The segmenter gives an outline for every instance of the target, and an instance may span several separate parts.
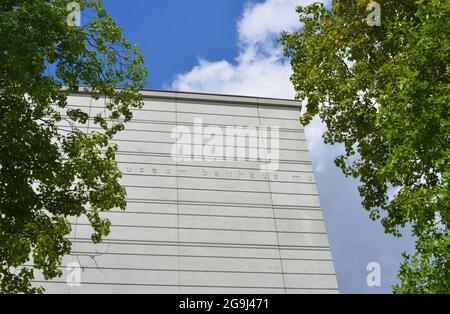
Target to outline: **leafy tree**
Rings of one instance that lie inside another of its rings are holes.
[[[131,108],[142,106],[142,100],[138,91],[144,87],[146,74],[142,55],[137,47],[133,47],[124,38],[120,29],[106,12],[100,0],[78,0],[81,10],[90,15],[79,27],[72,25],[67,6],[70,0],[1,0],[0,5],[0,293],[26,293],[43,292],[42,288],[32,286],[30,281],[35,277],[31,263],[48,279],[62,275],[61,267],[62,257],[71,251],[71,243],[67,237],[71,232],[70,218],[86,216],[93,228],[92,241],[98,242],[109,233],[109,221],[100,217],[100,212],[116,207],[125,209],[125,190],[117,183],[121,175],[115,159],[116,145],[110,142],[113,135],[123,129],[123,124],[132,117]],[[68,94],[79,90],[79,86],[89,86],[89,92],[95,100],[105,96],[105,115],[99,114],[90,118],[88,112],[66,106]],[[89,122],[97,126],[96,131],[83,132],[81,128]]]
[[[332,1],[330,8],[319,4],[296,8],[303,27],[299,32],[283,33],[280,41],[284,47],[285,55],[290,58],[293,71],[291,78],[298,99],[306,101],[306,112],[301,118],[301,123],[307,125],[317,114],[328,128],[323,137],[326,143],[342,143],[346,150],[334,160],[344,174],[360,179],[359,192],[363,199],[362,204],[374,221],[380,219],[387,233],[400,236],[402,227],[410,225],[416,241],[416,251],[411,255],[406,254],[398,275],[400,283],[394,286],[394,293],[450,293],[450,236],[449,232],[450,214],[449,189],[450,179],[450,40],[450,2],[434,0],[379,0],[381,11],[381,25],[370,27],[367,22],[367,1]]]

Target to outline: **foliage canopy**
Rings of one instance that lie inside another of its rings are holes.
[[[85,23],[77,27],[67,23],[69,0],[1,0],[0,5],[0,293],[27,293],[42,292],[41,288],[33,287],[30,282],[34,277],[32,265],[42,273],[44,280],[62,275],[60,264],[63,256],[71,251],[71,243],[68,237],[71,231],[70,218],[86,216],[93,228],[92,241],[98,242],[109,233],[109,221],[100,217],[99,213],[115,207],[125,209],[125,190],[117,183],[121,175],[114,157],[118,147],[110,141],[115,134],[123,129],[124,123],[132,117],[132,107],[141,107],[142,101],[139,90],[145,87],[146,70],[143,65],[143,56],[137,47],[133,47],[123,36],[121,30],[103,8],[101,1],[93,0],[77,0],[82,11],[90,14]],[[105,98],[105,113],[90,117],[88,112],[67,105],[67,95],[78,90],[80,86],[90,86],[89,92],[94,99]],[[81,129],[89,124],[98,127],[87,132]]]
[[[374,221],[380,219],[387,233],[399,236],[401,228],[410,225],[416,241],[416,252],[410,255],[405,253],[398,275],[400,283],[393,288],[396,293],[450,293],[450,236],[449,232],[450,214],[449,189],[450,179],[450,22],[450,2],[434,0],[380,0],[381,26],[369,27],[366,21],[370,12],[366,11],[367,1],[331,1],[331,8],[317,4],[296,8],[303,26],[302,31],[282,34],[281,40],[286,56],[290,58],[293,72],[291,78],[297,98],[305,101],[307,109],[300,122],[307,125],[317,114],[327,127],[324,137],[326,143],[342,143],[346,151],[334,160],[346,175],[360,179],[359,192],[363,199],[362,204]]]

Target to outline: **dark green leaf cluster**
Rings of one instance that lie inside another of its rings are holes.
[[[125,208],[125,190],[117,183],[121,176],[115,157],[117,147],[111,140],[115,134],[124,128],[123,124],[132,118],[132,108],[142,107],[142,99],[138,91],[145,87],[146,72],[142,54],[123,37],[121,30],[103,8],[101,1],[93,0],[78,0],[83,12],[89,12],[89,17],[84,16],[82,26],[70,26],[67,22],[69,0],[1,0],[0,5],[0,292],[7,293],[23,292],[28,293],[43,291],[30,285],[37,269],[46,280],[62,274],[61,265],[62,257],[70,252],[71,218],[85,216],[93,228],[92,241],[98,242],[109,233],[109,220],[101,218],[100,213],[115,208]],[[90,117],[87,110],[71,108],[67,103],[67,95],[80,90],[80,86],[89,86],[87,92],[95,99],[105,99],[105,113]],[[85,126],[91,126],[87,132]]]
[[[363,200],[362,204],[373,220],[380,219],[386,232],[399,236],[401,228],[410,225],[417,240],[417,252],[412,256],[407,256],[399,274],[402,283],[394,289],[398,292],[450,292],[449,260],[450,254],[449,239],[450,209],[449,193],[450,167],[450,2],[435,0],[379,0],[381,11],[381,26],[370,27],[366,22],[368,1],[332,1],[331,9],[319,4],[296,8],[303,27],[299,32],[282,34],[281,42],[286,56],[290,58],[293,72],[291,78],[297,98],[305,101],[307,111],[301,118],[302,124],[308,124],[317,114],[328,128],[323,137],[327,143],[343,143],[346,152],[334,160],[345,174],[360,179],[359,191]]]

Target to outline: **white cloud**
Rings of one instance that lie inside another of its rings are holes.
[[[282,61],[276,62],[268,58],[258,58],[247,62],[243,62],[236,64],[232,64],[224,60],[216,62],[212,62],[202,59],[199,60],[199,64],[193,68],[190,72],[179,75],[171,87],[176,90],[230,94],[245,95],[265,97],[293,98],[294,94],[289,78],[290,72],[290,67],[288,63]]]
[[[299,27],[298,15],[295,11],[295,7],[298,5],[307,5],[316,1],[281,0],[269,0],[262,3],[248,3],[244,11],[242,18],[238,24],[238,31],[241,42],[250,44],[263,43],[273,39],[273,35],[278,34],[282,31],[293,31]]]
[[[314,1],[276,0],[268,0],[261,3],[248,2],[237,26],[240,50],[234,64],[225,60],[211,62],[200,58],[198,64],[191,71],[177,75],[172,85],[175,90],[232,94],[266,97],[285,98],[294,98],[294,91],[289,79],[291,71],[289,61],[283,57],[281,48],[274,43],[282,30],[291,31],[300,28],[295,7],[300,4],[305,5]]]

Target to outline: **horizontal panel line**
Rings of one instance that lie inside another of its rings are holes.
[[[311,196],[318,196],[318,194],[316,193],[301,193],[283,192],[279,192],[261,191],[239,190],[214,189],[201,188],[179,187],[154,186],[144,186],[132,185],[122,184],[122,187],[137,188],[157,189],[178,190],[200,191],[217,192],[223,192],[246,193],[256,193],[260,194],[283,195],[288,195]]]
[[[250,124],[246,125],[238,124],[228,124],[215,122],[213,123],[201,123],[205,127],[209,126],[228,127],[242,127],[246,128],[251,127],[251,128],[266,127],[270,128],[274,127],[278,127],[278,130],[281,131],[293,133],[304,133],[300,129],[301,126],[299,122],[299,129],[291,128],[285,128],[278,125],[272,125]],[[137,119],[133,119],[128,122],[151,124],[151,123],[158,124],[168,125],[189,126],[195,126],[194,122],[176,121],[163,121],[157,120]]]
[[[229,270],[214,270],[178,269],[152,268],[144,268],[122,267],[104,267],[100,266],[98,267],[90,266],[86,266],[80,265],[82,270],[83,269],[106,270],[131,271],[144,271],[167,272],[183,272],[206,273],[224,273],[247,274],[257,274],[294,275],[322,276],[335,276],[335,273],[314,273],[292,272],[282,272],[280,268],[280,272],[272,271],[243,271],[235,270],[237,271]],[[35,267],[35,265],[26,264],[25,267]],[[61,265],[57,268],[65,269],[66,267]]]
[[[186,111],[173,110],[151,109],[147,109],[143,108],[141,109],[132,109],[133,112],[138,112],[142,111],[147,112],[163,112],[170,113],[177,114],[181,114],[185,113],[190,114],[209,115],[220,116],[228,117],[228,116],[232,117],[236,117],[255,118],[255,119],[262,118],[282,120],[293,121],[298,121],[298,119],[283,118],[277,117],[261,116],[259,117],[257,116],[241,114],[241,115],[232,114],[210,113],[206,112]],[[101,109],[105,109],[105,107],[91,106],[69,105],[66,107],[84,108],[88,109],[90,108]],[[291,111],[300,114],[299,110],[293,110]],[[277,110],[276,108],[271,110]],[[232,106],[228,108],[233,108]]]
[[[188,230],[211,231],[216,231],[239,232],[259,232],[279,234],[281,233],[290,234],[316,234],[325,235],[327,232],[311,231],[279,231],[281,230],[276,231],[274,226],[274,230],[267,230],[243,229],[221,228],[208,228],[186,227],[179,227],[163,226],[141,225],[135,225],[111,224],[111,227],[128,228],[133,228],[156,229],[163,229],[184,230]],[[90,226],[90,224],[80,223],[76,223],[72,225],[79,226]]]
[[[154,143],[159,144],[157,143],[166,144],[173,144],[173,145],[177,144],[176,142],[160,141],[141,140],[119,139],[113,139],[112,142],[121,142],[142,143]],[[225,144],[226,145],[213,145],[215,146],[219,146],[226,149],[223,150],[226,151],[230,148],[243,148],[248,149],[252,148],[254,149],[258,149],[261,147],[257,146],[246,146],[234,145],[230,146]],[[304,152],[308,152],[308,149],[294,149],[277,147],[279,151],[285,151]],[[190,144],[178,143],[178,145],[187,145],[196,147],[208,145],[206,143],[198,144]],[[265,149],[272,149],[269,147]]]
[[[123,132],[130,131],[142,132],[159,133],[166,133],[171,134],[172,132],[173,131],[155,130],[148,130],[136,129],[128,128],[127,126],[129,122],[125,123],[125,128]],[[301,141],[308,141],[304,138],[300,138],[296,139],[283,137],[279,137],[279,140]],[[103,130],[102,128],[93,126],[89,126],[89,130]],[[73,130],[66,129],[62,127],[57,128],[64,131],[70,132]],[[202,134],[204,133],[191,132],[191,134]],[[81,126],[78,128],[86,128],[86,126]],[[280,134],[282,134],[281,131]]]
[[[158,286],[165,287],[183,287],[190,288],[188,287],[201,288],[230,288],[253,289],[275,289],[282,290],[286,289],[305,290],[326,290],[339,291],[338,288],[321,288],[315,287],[311,288],[299,287],[283,287],[255,286],[243,286],[221,285],[199,285],[177,284],[168,284],[146,283],[118,283],[96,282],[83,282],[82,285],[106,285],[129,286],[153,286],[160,287]],[[67,281],[53,281],[33,280],[34,283],[45,283],[62,284],[67,285]]]
[[[81,256],[94,256],[107,255],[130,256],[147,256],[170,257],[186,257],[191,258],[222,259],[232,259],[255,260],[274,260],[279,261],[280,257],[258,257],[240,256],[226,256],[204,255],[197,255],[175,254],[163,254],[147,253],[149,254],[141,253],[136,253],[120,252],[122,253],[114,252],[100,252],[78,251],[73,251],[68,255]],[[332,259],[312,258],[285,258],[281,257],[283,261],[319,261],[332,262]]]
[[[321,211],[320,206],[312,206],[290,205],[264,204],[258,203],[235,203],[227,202],[225,203],[208,201],[198,201],[178,200],[150,199],[127,198],[127,202],[136,203],[149,203],[162,204],[195,205],[208,205],[226,207],[233,207],[256,208],[270,208],[288,210],[298,210],[300,209],[316,211]]]
[[[115,211],[109,211],[105,213],[112,213],[125,214],[129,213],[133,214],[152,215],[163,215],[184,216],[188,216],[209,217],[232,218],[251,218],[273,220],[288,220],[311,221],[325,221],[321,218],[295,218],[273,217],[273,215],[269,216],[254,216],[232,215],[206,214],[178,213],[159,212],[145,211],[134,211],[126,209],[127,210]]]
[[[210,126],[229,127],[246,127],[244,128],[253,127],[255,128],[260,127],[278,127],[279,131],[287,132],[292,133],[304,133],[300,129],[301,126],[299,122],[299,129],[289,128],[283,128],[276,125],[244,125],[230,124],[218,123],[203,123],[204,127]],[[132,119],[128,123],[154,124],[164,125],[187,126],[194,126],[194,122],[172,121],[149,120],[147,119]],[[69,119],[71,118],[67,115],[62,114],[61,117],[64,118]],[[94,118],[89,118],[88,121],[94,121]],[[107,122],[111,122],[111,120],[106,118]],[[123,119],[120,119],[119,122],[124,122]]]
[[[261,244],[249,243],[245,244],[241,243],[226,243],[204,242],[171,241],[145,240],[130,240],[116,239],[106,238],[108,239],[103,239],[102,243],[105,244],[111,243],[112,244],[143,245],[175,246],[200,247],[208,247],[231,248],[260,249],[289,250],[308,250],[329,251],[331,247],[327,246],[309,246],[291,245]],[[71,242],[92,243],[92,240],[89,238],[85,238],[81,237],[73,238],[67,237]],[[166,243],[163,245],[159,244],[161,243]]]
[[[128,151],[121,150],[119,149],[116,154],[117,155],[125,155],[140,156],[142,157],[147,156],[151,156],[167,158],[172,158],[172,155],[169,153],[154,153],[148,152],[130,151],[132,150]],[[279,164],[304,164],[311,165],[311,163],[308,158],[308,160],[295,160],[281,159],[276,162]],[[213,161],[214,162],[248,162],[255,163],[264,164],[267,162],[257,161],[243,160],[239,160],[235,159],[237,160],[233,160]],[[201,161],[205,162],[205,159]],[[194,161],[196,160],[191,160]]]
[[[256,170],[260,171],[261,169],[260,168],[246,167],[233,167],[221,166],[199,165],[188,165],[178,164],[178,167],[189,168],[189,167],[210,168],[224,169],[237,170]],[[129,161],[118,161],[119,164],[141,164],[148,165],[146,164],[153,165],[172,166],[176,167],[177,166],[176,162],[170,163],[160,163]],[[273,172],[276,173],[280,172],[295,173],[310,173],[312,176],[314,173],[313,171],[295,170],[277,170]],[[310,166],[312,165],[310,164],[306,164]],[[116,154],[119,155],[121,154]]]

